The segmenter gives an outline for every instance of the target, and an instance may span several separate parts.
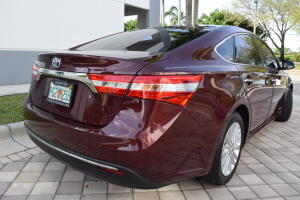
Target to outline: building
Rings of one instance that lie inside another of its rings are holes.
[[[1,0],[0,5],[0,63],[1,71],[6,73],[0,73],[0,85],[30,83],[30,78],[32,65],[36,59],[38,53],[42,52],[66,49],[91,40],[115,33],[124,31],[124,16],[138,15],[139,23],[139,28],[143,28],[155,26],[159,26],[160,8],[160,0],[62,0],[43,0]]]

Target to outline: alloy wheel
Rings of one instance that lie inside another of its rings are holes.
[[[222,148],[222,152],[221,165],[223,175],[226,176],[230,175],[237,163],[240,152],[241,144],[241,127],[239,123],[238,122],[234,122],[227,131],[225,140]]]

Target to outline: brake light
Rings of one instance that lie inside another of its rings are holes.
[[[196,90],[203,76],[198,75],[196,76],[139,76],[134,79],[131,85],[130,90],[127,96],[139,98],[155,100],[159,101],[173,104],[178,105],[184,107],[188,102]]]
[[[34,63],[33,68],[32,75],[32,79],[36,80],[38,71],[39,70],[39,66],[38,68]]]
[[[102,75],[92,74],[88,74],[89,79],[92,81],[97,91],[101,93],[106,93],[124,96],[133,77],[134,76],[120,75]]]

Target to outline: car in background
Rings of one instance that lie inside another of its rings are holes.
[[[129,187],[146,189],[157,188],[194,177],[199,177],[213,184],[222,185],[228,182],[232,177],[238,164],[242,148],[249,138],[271,121],[287,121],[291,116],[293,84],[291,79],[285,71],[294,67],[293,62],[283,61],[281,65],[267,44],[257,36],[241,28],[230,26],[198,26],[194,27],[165,27],[151,28],[120,33],[95,40],[69,49],[65,51],[40,54],[33,66],[32,79],[29,93],[24,103],[25,126],[31,139],[42,149],[57,159],[73,168],[92,176],[99,177],[115,184]]]

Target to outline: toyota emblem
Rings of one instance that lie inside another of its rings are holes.
[[[61,64],[61,59],[59,58],[53,58],[52,61],[52,66],[55,68],[59,68]]]

